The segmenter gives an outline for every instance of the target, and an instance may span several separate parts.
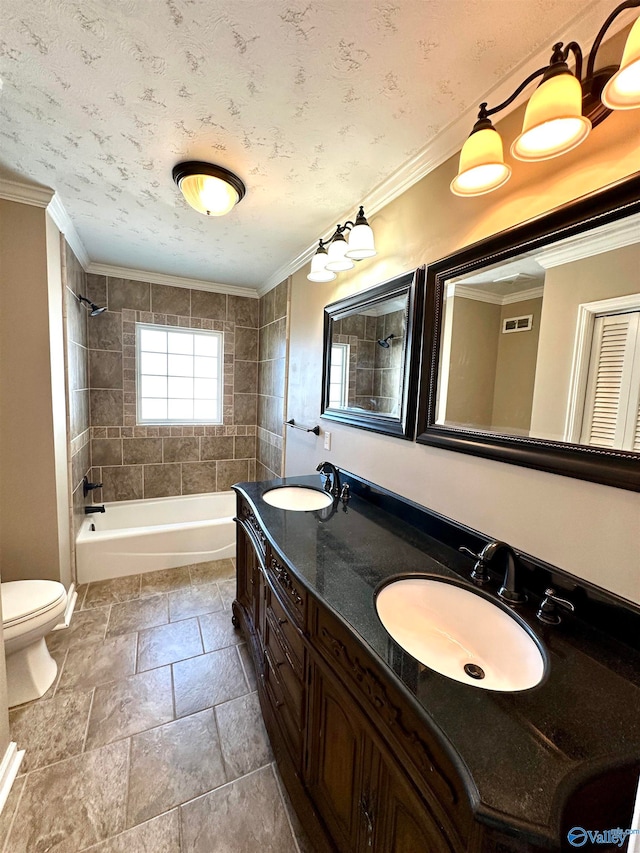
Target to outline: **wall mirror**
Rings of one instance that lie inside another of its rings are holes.
[[[633,490],[640,491],[640,175],[464,249],[428,267],[422,399],[418,429],[419,442]]]
[[[361,428],[412,439],[415,431],[419,357],[415,333],[423,302],[425,268],[398,276],[372,288],[328,305],[324,312],[324,339],[322,416]]]

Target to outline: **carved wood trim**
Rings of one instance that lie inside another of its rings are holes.
[[[279,563],[277,559],[272,556],[269,561],[269,567],[274,574],[282,587],[291,599],[298,607],[302,607],[304,601],[294,584],[290,574],[284,566]]]
[[[244,503],[242,503],[240,513],[241,519],[254,535],[255,538],[261,549],[263,557],[265,555],[266,551],[267,540],[263,532],[261,527],[254,514]]]

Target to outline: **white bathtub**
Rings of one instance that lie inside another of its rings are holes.
[[[82,583],[175,567],[205,561],[235,557],[235,493],[225,492],[188,496],[105,503],[105,512],[88,515],[80,528],[76,541],[76,559],[78,582]]]

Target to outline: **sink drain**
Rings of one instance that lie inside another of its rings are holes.
[[[479,666],[475,664],[471,663],[464,664],[464,670],[466,674],[475,679],[481,680],[485,677],[485,673],[483,669]]]

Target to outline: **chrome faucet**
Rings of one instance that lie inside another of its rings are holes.
[[[328,492],[334,497],[339,497],[341,493],[341,487],[338,467],[337,468],[332,462],[324,461],[319,463],[316,470],[326,477],[324,488]],[[330,479],[331,477],[331,486],[329,486]]]
[[[504,601],[509,604],[515,605],[524,603],[527,599],[526,595],[518,588],[516,575],[517,557],[511,546],[502,541],[494,540],[486,545],[482,550],[478,556],[480,561],[484,563],[490,563],[498,552],[504,551],[506,555],[506,569],[503,582],[497,594]]]

